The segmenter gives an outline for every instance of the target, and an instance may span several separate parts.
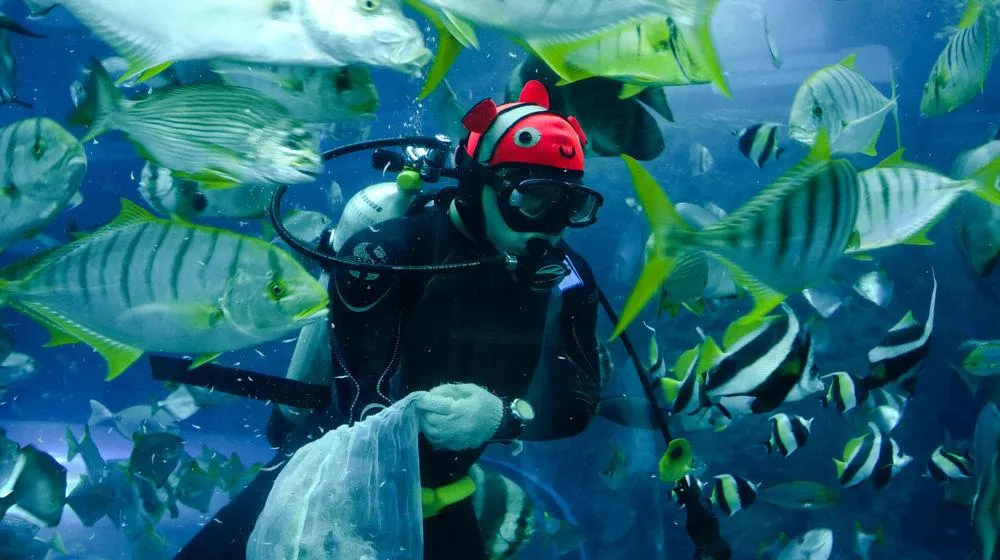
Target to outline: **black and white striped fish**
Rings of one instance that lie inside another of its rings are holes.
[[[758,484],[752,483],[737,475],[725,474],[714,477],[711,493],[711,502],[722,510],[727,516],[731,516],[740,511],[748,508],[756,502]]]
[[[700,492],[704,488],[705,484],[694,475],[689,473],[682,478],[688,487],[695,488]],[[667,491],[667,497],[669,501],[674,501],[683,509],[684,504],[679,498],[677,487],[680,483],[677,483],[674,487]]]
[[[172,170],[175,178],[199,181],[206,188],[229,188],[244,183],[293,184],[313,181],[322,170],[318,135],[290,116],[287,110],[277,102],[252,89],[225,85],[205,84],[183,85],[156,91],[138,100],[126,100],[99,61],[93,60],[85,98],[73,118],[74,122],[91,126],[84,143],[112,129],[124,132],[146,160]]]
[[[470,499],[476,513],[485,542],[490,559],[514,558],[531,540],[537,529],[533,503],[525,491],[511,480],[493,471],[484,469],[477,464],[469,469],[469,475],[477,487]]]
[[[785,297],[827,277],[832,265],[857,238],[854,224],[858,205],[857,174],[851,163],[843,159],[831,160],[829,141],[824,133],[820,135],[810,154],[797,166],[732,214],[710,227],[696,231],[687,224],[654,178],[634,159],[622,155],[631,174],[642,206],[654,227],[653,245],[640,278],[628,299],[613,336],[620,334],[639,314],[684,257],[693,252],[704,252],[717,258],[729,268],[737,282],[749,291],[756,304],[746,320],[751,322],[761,319],[783,301]]]
[[[863,380],[865,386],[871,388],[883,386],[890,383],[898,383],[901,388],[912,396],[916,386],[916,377],[923,368],[924,360],[929,353],[929,341],[933,332],[937,287],[936,278],[932,270],[933,286],[927,323],[923,325],[914,319],[912,312],[908,312],[887,334],[879,344],[869,352],[868,357],[871,368],[871,375]]]
[[[807,420],[800,416],[790,416],[784,413],[780,413],[770,417],[770,438],[764,443],[769,453],[776,450],[783,457],[787,457],[807,443],[810,433],[810,429],[813,419]]]
[[[832,381],[826,393],[821,400],[821,404],[825,407],[831,404],[834,405],[841,414],[853,409],[863,402],[867,399],[867,392],[862,388],[858,386],[858,380],[853,376],[845,372],[836,372],[822,377],[822,379],[832,378]]]
[[[840,484],[845,488],[856,486],[870,479],[875,489],[884,488],[899,471],[912,461],[912,457],[902,453],[896,441],[887,434],[883,434],[874,423],[869,423],[869,433],[849,441],[845,447],[842,460],[834,459]]]
[[[766,321],[747,335],[738,336],[738,327],[731,326],[726,336],[728,348],[725,354],[720,357],[706,374],[704,393],[714,402],[726,397],[744,396],[753,398],[750,408],[751,414],[770,412],[789,399],[798,400],[822,388],[822,384],[814,377],[814,364],[810,337],[790,308],[782,304],[782,315]]]
[[[908,399],[902,395],[898,395],[885,388],[878,388],[870,393],[866,402],[868,419],[875,424],[884,433],[890,433],[899,424],[906,407]]]
[[[752,125],[742,129],[732,131],[738,140],[738,150],[757,167],[760,168],[773,156],[776,161],[785,150],[779,144],[779,131],[783,125],[777,123],[765,122]]]
[[[934,451],[928,461],[926,475],[939,482],[944,482],[964,478],[970,478],[973,473],[973,462],[968,453],[961,454],[945,450],[944,445],[940,445]]]

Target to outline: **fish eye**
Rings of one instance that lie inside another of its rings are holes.
[[[208,201],[206,196],[201,192],[197,192],[192,196],[192,200],[191,202],[193,209],[200,212],[205,210],[208,205]]]
[[[350,77],[347,69],[343,68],[336,74],[335,81],[335,88],[337,92],[342,92],[350,89],[351,83]]]
[[[813,107],[812,113],[813,117],[818,118],[822,118],[822,117],[824,113],[822,106],[817,105]]]
[[[514,134],[514,143],[521,148],[529,148],[533,147],[539,143],[541,139],[541,133],[536,128],[530,127],[523,127]]]
[[[273,301],[279,301],[288,295],[287,287],[284,281],[276,279],[270,282],[267,288],[268,294]]]
[[[373,12],[379,9],[380,5],[380,0],[359,0],[358,4],[361,10],[368,12]]]

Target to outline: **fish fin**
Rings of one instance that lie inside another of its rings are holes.
[[[890,332],[901,330],[909,327],[914,326],[919,324],[914,317],[910,309],[899,322],[890,329]]]
[[[219,307],[206,304],[155,303],[133,307],[121,315],[117,320],[123,323],[133,319],[139,319],[150,316],[156,316],[160,321],[168,322],[195,332],[201,332],[215,327],[223,317],[223,312]]]
[[[116,88],[110,76],[98,59],[92,57],[90,65],[90,75],[85,86],[86,97],[71,115],[69,119],[70,123],[89,127],[89,131],[80,141],[85,143],[110,130],[115,127],[114,119],[126,102],[124,95]]]
[[[724,353],[716,341],[711,337],[707,337],[702,343],[700,356],[696,371],[699,375],[709,370]]]
[[[59,532],[55,531],[53,534],[49,543],[49,547],[54,551],[61,555],[67,555],[67,549],[63,540]]]
[[[406,3],[424,16],[439,33],[438,48],[424,83],[418,95],[418,100],[423,100],[441,84],[462,49],[461,41],[451,33],[438,13],[432,8],[417,0],[407,0]]]
[[[680,381],[686,378],[687,373],[691,366],[699,356],[700,344],[699,345],[683,352],[678,358],[673,369],[674,379]]]
[[[838,63],[844,66],[851,70],[856,71],[856,53],[852,53]]]
[[[874,260],[870,254],[866,253],[858,253],[851,255],[851,258],[863,262],[870,262]]]
[[[901,242],[902,245],[926,246],[934,245],[934,242],[927,237],[930,230],[936,223],[936,221],[910,237]]]
[[[877,135],[872,138],[872,139],[868,146],[863,150],[861,152],[862,154],[874,157],[878,155],[876,147],[879,136]]]
[[[974,24],[978,19],[984,7],[982,0],[972,0],[968,2],[957,27],[959,30],[964,29]]]
[[[595,40],[596,37],[589,37],[582,40],[559,42],[554,43],[528,39],[526,43],[528,48],[554,72],[561,78],[557,85],[562,86],[592,77],[591,73],[566,63],[567,56],[582,47]]]
[[[455,15],[448,10],[444,9],[441,12],[443,17],[441,22],[451,35],[464,47],[478,50],[480,47],[479,42],[474,29],[471,25]]]
[[[998,181],[1000,181],[1000,157],[997,157],[976,172],[973,177],[980,186],[972,192],[977,196],[986,201],[994,205],[1000,206],[1000,191],[997,190]]]
[[[838,478],[842,476],[844,471],[846,467],[846,463],[838,459],[833,459],[835,465]]]
[[[725,78],[722,65],[712,39],[710,25],[713,13],[721,0],[708,0],[705,8],[700,10],[700,19],[694,23],[697,36],[696,43],[698,44],[697,55],[705,66],[712,82],[726,98],[732,98],[732,92]]]
[[[648,86],[640,84],[624,83],[618,97],[621,100],[628,99],[636,96],[643,92]]]
[[[640,278],[628,299],[611,339],[617,338],[639,314],[649,300],[653,298],[660,287],[676,266],[679,255],[668,255],[660,248],[672,231],[691,232],[690,227],[676,210],[663,189],[647,170],[633,158],[623,154],[621,157],[629,170],[640,203],[654,231],[653,249],[645,264]]]
[[[85,343],[99,353],[106,361],[108,366],[106,380],[110,381],[120,375],[142,356],[143,351],[113,340],[72,321],[56,311],[49,308],[43,304],[32,303],[30,304],[17,304],[15,308],[27,315],[45,327],[51,332],[59,332]]]
[[[91,414],[87,423],[90,426],[98,425],[114,418],[114,414],[104,405],[96,400],[92,399],[90,400],[91,410]]]
[[[681,381],[673,378],[665,377],[657,380],[660,392],[665,404],[671,406],[677,397],[681,383]]]
[[[128,81],[132,77],[138,75],[135,79],[135,84],[140,84],[151,79],[164,71],[173,65],[173,61],[167,61],[150,67],[145,65],[145,63],[133,61],[129,63],[129,68],[115,83],[115,85],[120,85]]]
[[[670,122],[675,122],[674,116],[665,95],[665,88],[661,87],[647,87],[643,92],[638,95],[637,99],[646,105],[666,120]]]
[[[861,445],[863,441],[866,436],[865,435],[850,439],[845,446],[843,456],[845,461],[849,460],[857,448]]]
[[[67,461],[71,461],[80,453],[79,446],[80,444],[71,430],[67,426],[66,431],[66,437],[68,449],[67,454]]]
[[[901,148],[888,156],[876,165],[875,167],[883,168],[887,168],[905,166],[906,164],[903,158],[903,149]]]
[[[197,356],[188,369],[193,370],[199,367],[210,363],[219,357],[223,353],[219,352],[220,353],[210,353],[204,354]]]
[[[897,151],[901,153],[903,149],[902,144],[902,137],[899,113],[897,90],[897,83],[895,77],[893,65],[891,63],[889,68],[891,92],[890,93],[890,98],[896,102],[893,110],[894,122],[897,144]]]
[[[745,337],[770,323],[775,318],[771,317],[756,317],[746,316],[735,321],[728,326],[723,337],[723,346],[730,350],[737,342]]]
[[[698,316],[702,316],[705,310],[705,303],[703,299],[699,298],[692,302],[683,302],[681,305],[692,313]]]
[[[44,325],[49,332],[51,338],[42,346],[45,348],[51,348],[61,346],[81,343],[82,341],[58,329],[51,325]]]
[[[748,321],[764,318],[771,311],[783,302],[787,296],[776,291],[772,288],[760,281],[732,262],[719,258],[720,262],[729,269],[736,283],[741,286],[749,292],[755,303],[754,307],[744,319]],[[724,347],[729,347],[724,341]]]
[[[238,187],[241,183],[238,178],[219,170],[211,169],[207,169],[196,172],[173,171],[172,175],[177,179],[194,181],[200,183],[202,187],[208,190],[223,190]]]

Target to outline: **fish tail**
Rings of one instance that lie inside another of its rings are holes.
[[[630,173],[641,205],[653,229],[653,245],[642,271],[640,278],[628,299],[611,339],[617,338],[640,313],[645,306],[655,295],[659,288],[675,268],[679,259],[691,250],[684,250],[683,234],[694,233],[676,210],[666,194],[654,178],[633,158],[623,153],[622,157]],[[677,247],[666,247],[667,244],[673,245],[678,240]]]
[[[453,19],[448,20],[432,8],[416,0],[407,0],[407,4],[426,17],[437,31],[439,36],[437,52],[435,54],[425,82],[418,95],[418,100],[423,100],[433,92],[441,83],[454,63],[463,46],[474,48],[478,48],[478,42],[472,29],[462,22]]]
[[[695,24],[697,51],[700,55],[701,61],[706,67],[713,83],[725,97],[732,98],[732,93],[724,75],[722,65],[712,39],[710,25],[712,16],[720,0],[709,0],[700,12]]]
[[[997,157],[976,172],[973,176],[978,185],[973,193],[990,203],[994,205],[1000,206],[1000,190],[998,190],[998,180],[1000,180],[1000,157]]]
[[[92,412],[87,424],[91,426],[99,425],[114,418],[114,414],[103,404],[95,400],[90,401]]]
[[[897,151],[901,153],[903,149],[901,141],[901,131],[899,113],[899,108],[897,92],[897,83],[894,74],[894,68],[891,63],[889,68],[890,72],[891,99],[894,104],[893,110],[894,122],[897,144]]]
[[[72,431],[68,428],[66,430],[66,438],[68,447],[67,456],[67,461],[72,461],[80,452],[79,446],[80,444],[78,440],[75,437]]]
[[[90,67],[90,76],[85,87],[85,98],[70,118],[71,123],[90,127],[89,131],[80,141],[87,142],[113,128],[113,118],[120,111],[125,100],[123,95],[116,87],[113,81],[103,66],[97,59],[93,57]]]

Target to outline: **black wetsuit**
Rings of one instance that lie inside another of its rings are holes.
[[[596,335],[597,290],[591,271],[580,256],[567,251],[577,278],[576,287],[540,294],[515,281],[502,263],[465,272],[430,276],[375,275],[342,269],[334,270],[330,279],[332,360],[335,376],[335,405],[289,433],[281,415],[276,413],[269,428],[269,439],[286,454],[347,420],[357,420],[366,404],[387,404],[411,392],[451,382],[476,383],[503,398],[523,398],[532,403],[536,416],[519,437],[525,440],[550,440],[576,435],[586,427],[594,415],[600,395],[600,370]],[[391,220],[351,237],[338,254],[344,258],[383,263],[421,265],[471,261],[484,257],[484,248],[459,233],[445,211],[434,208],[410,217]],[[178,558],[239,557],[278,470],[263,474],[241,495],[219,513],[223,524],[210,523],[183,550]],[[464,500],[425,520],[425,558],[473,560],[488,557],[470,501]],[[459,452],[434,451],[421,435],[421,482],[424,487],[439,487],[462,478],[486,447]],[[546,326],[553,297],[562,299],[553,324]]]

